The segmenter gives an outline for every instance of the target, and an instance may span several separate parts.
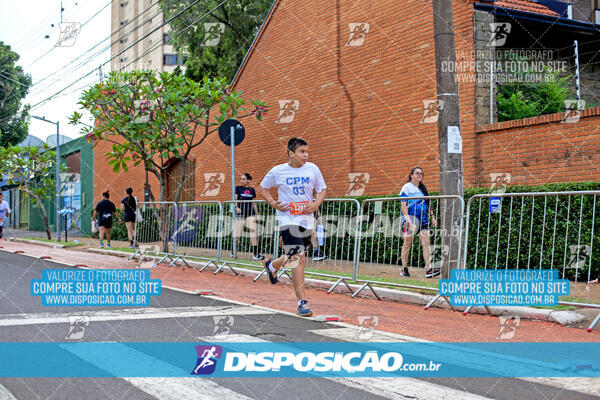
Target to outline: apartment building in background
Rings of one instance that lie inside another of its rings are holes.
[[[183,69],[184,58],[175,52],[174,46],[170,45],[169,29],[168,25],[162,26],[164,22],[164,17],[157,0],[112,0],[111,23],[111,71],[143,69],[172,72],[178,64]]]

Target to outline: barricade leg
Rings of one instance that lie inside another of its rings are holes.
[[[155,264],[160,264],[164,262],[164,261],[168,259],[172,262],[173,262],[173,259],[170,254],[166,253],[168,254],[166,254]]]
[[[129,260],[136,260],[134,259],[138,256],[142,257],[142,253],[139,248],[137,249],[136,249],[134,253],[127,258]]]
[[[353,293],[351,297],[353,298],[357,296],[362,290],[368,287],[372,292],[377,299],[381,301],[382,300],[381,298],[374,289],[369,282],[365,282],[357,291]]]
[[[596,325],[600,322],[600,313],[599,313],[588,328],[587,329],[588,332],[592,332],[592,331]]]
[[[254,279],[253,277],[253,282],[256,282],[262,275],[266,273],[267,272],[263,269],[259,274],[258,273]]]
[[[327,292],[329,295],[340,283],[344,283],[350,292],[351,293],[353,293],[353,291],[349,284],[347,282],[345,277],[341,277],[333,284],[335,285],[331,286]]]
[[[239,275],[239,273],[227,262],[223,262],[214,272],[215,275],[223,270],[223,268],[228,267],[235,275]]]
[[[209,260],[200,270],[200,272],[202,272],[211,264],[212,264],[217,268],[219,268],[219,266],[215,260]]]
[[[449,306],[451,310],[455,310],[451,303],[450,303],[448,298],[439,294],[438,294],[423,308],[426,310],[428,310],[439,298],[443,298]]]
[[[463,311],[463,315],[467,315],[473,307],[474,306],[469,306]],[[489,307],[490,306],[485,305],[483,306],[486,311],[490,316],[492,313]]]
[[[282,275],[286,274],[291,281],[292,279],[292,278],[290,274],[288,272],[286,268],[282,268],[282,271],[277,275],[277,279],[279,279]]]
[[[177,265],[177,263],[180,259],[185,265],[185,266],[189,268],[189,265],[182,255],[177,255],[171,262],[169,265],[169,267],[176,267]]]

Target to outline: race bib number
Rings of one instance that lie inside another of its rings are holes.
[[[289,203],[290,215],[300,215],[304,214],[304,211],[306,207],[309,203],[308,201],[302,201],[298,202],[295,202]]]

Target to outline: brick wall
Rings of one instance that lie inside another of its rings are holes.
[[[272,107],[261,123],[245,118],[246,138],[236,149],[236,181],[244,171],[254,176],[253,186],[258,186],[263,176],[273,166],[287,161],[284,144],[293,136],[304,137],[309,143],[310,160],[320,166],[328,186],[328,197],[344,196],[349,188],[349,173],[369,173],[370,179],[364,194],[396,194],[405,182],[409,168],[419,165],[426,173],[424,181],[430,190],[439,190],[437,123],[421,123],[424,112],[423,100],[435,100],[435,72],[432,13],[431,4],[418,1],[374,0],[361,2],[359,7],[354,1],[342,0],[324,2],[315,0],[305,1],[280,0],[235,83],[236,89],[243,91],[244,97],[264,100]],[[487,162],[497,156],[484,153],[492,148],[486,141],[496,137],[496,133],[476,133],[475,108],[475,82],[460,82],[460,103],[462,119],[464,186],[477,186],[482,182],[480,175],[495,167]],[[197,200],[226,199],[230,197],[230,150],[214,135],[194,152]],[[132,186],[140,199],[145,175],[141,168],[133,168],[126,174],[114,175],[106,163],[104,155],[111,147],[100,143],[96,149],[95,166],[96,170],[95,197],[108,188],[120,198],[126,186]],[[457,61],[469,61],[473,55],[473,1],[453,0]],[[277,123],[280,100],[298,100],[299,107],[291,123]],[[361,46],[347,46],[351,24],[369,24],[369,29]],[[204,174],[224,176],[218,196],[204,196]],[[158,185],[152,178],[154,195],[158,198]],[[499,153],[497,158],[502,161],[510,159]]]
[[[539,185],[552,182],[569,182],[600,181],[600,141],[598,129],[600,125],[600,107],[582,110],[579,120],[574,115],[571,123],[560,122],[565,118],[564,113],[554,114],[514,121],[509,121],[478,127],[477,139],[479,174],[478,186],[490,186],[490,173],[511,173],[511,185]]]

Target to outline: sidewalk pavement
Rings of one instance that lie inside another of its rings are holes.
[[[367,298],[351,298],[348,294],[336,293],[327,294],[324,290],[307,288],[307,297],[314,315],[338,315],[345,323],[358,324],[358,316],[376,316],[380,319],[377,329],[427,340],[446,342],[485,342],[504,341],[496,339],[500,329],[500,319],[494,316],[480,315],[465,315],[445,309],[433,308],[425,311],[422,306]],[[251,277],[224,273],[214,275],[208,268],[203,272],[188,268],[169,267],[165,264],[151,270],[152,279],[161,279],[162,285],[193,292],[200,291],[212,291],[215,295],[237,301],[269,307],[290,312],[296,312],[296,302],[292,285],[283,283],[272,285],[264,277],[254,283]],[[37,257],[48,256],[54,261],[66,263],[70,265],[83,264],[91,268],[135,268],[137,263],[120,257],[70,249],[53,248],[25,243],[13,242],[2,240],[0,245],[4,251],[22,251],[26,254]],[[512,340],[522,342],[600,342],[600,331],[597,327],[591,334],[582,329],[568,327],[548,322],[521,320]]]

